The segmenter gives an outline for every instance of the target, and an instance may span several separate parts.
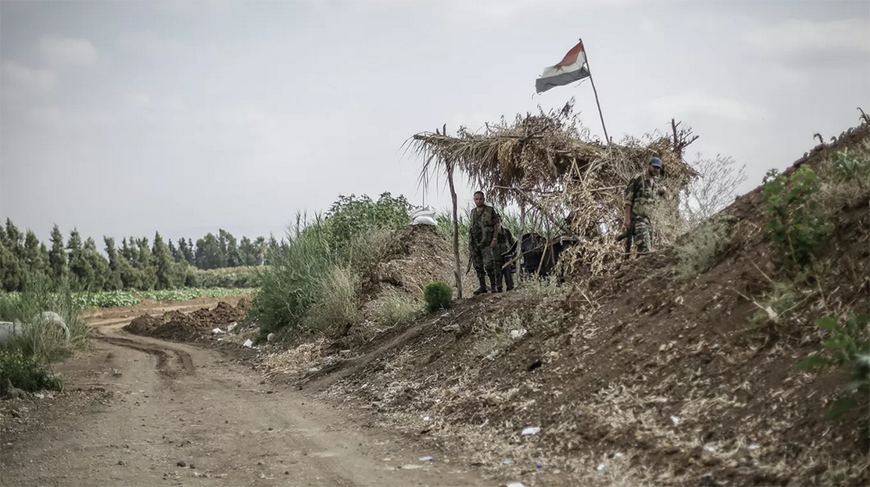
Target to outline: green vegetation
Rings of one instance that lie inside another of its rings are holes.
[[[453,290],[451,286],[441,281],[437,281],[428,284],[424,290],[424,299],[426,303],[426,309],[430,312],[449,308],[451,305],[453,297]]]
[[[834,181],[840,183],[856,182],[864,192],[870,189],[870,151],[866,146],[862,150],[850,151],[849,149],[845,149],[836,153],[831,164],[831,170]]]
[[[88,348],[87,330],[81,315],[81,307],[76,301],[67,283],[62,281],[59,286],[44,277],[26,275],[26,284],[23,291],[14,294],[0,293],[0,321],[16,322],[30,324],[22,328],[22,333],[0,349],[0,381],[8,377],[14,386],[27,390],[43,387],[59,388],[61,383],[59,378],[50,374],[48,368],[51,363],[68,357],[73,351]],[[68,340],[61,327],[40,315],[47,311],[56,312],[65,323],[69,332]]]
[[[48,389],[61,390],[64,385],[60,376],[52,373],[42,363],[32,356],[26,356],[19,350],[0,350],[0,380],[9,379],[13,386],[26,391],[34,391],[42,389]]]
[[[775,170],[769,171],[766,177],[763,192],[763,205],[769,219],[764,231],[787,259],[792,270],[799,270],[808,266],[819,248],[825,243],[834,227],[824,219],[819,203],[812,197],[819,191],[819,178],[810,166],[802,166],[789,176],[781,175]]]
[[[678,275],[684,278],[690,278],[706,271],[716,264],[718,257],[729,247],[734,230],[724,222],[715,220],[709,220],[697,226],[684,243],[677,244],[675,248],[679,262],[676,267]]]
[[[866,405],[870,390],[870,321],[870,315],[852,313],[847,321],[843,323],[830,316],[817,320],[816,324],[828,333],[828,337],[822,342],[823,354],[806,357],[796,367],[803,370],[845,366],[850,370],[851,380],[843,390],[842,397],[835,402],[828,414],[829,418],[834,419],[860,405]]]
[[[0,290],[10,292],[24,290],[28,279],[47,278],[56,288],[64,280],[75,291],[99,292],[103,291],[171,289],[183,287],[257,287],[262,266],[269,264],[267,256],[286,247],[286,243],[260,237],[253,241],[244,236],[239,244],[229,232],[220,229],[217,236],[210,233],[195,242],[182,238],[176,246],[171,240],[165,241],[158,231],[154,236],[152,245],[147,238],[122,238],[119,248],[113,238],[103,236],[104,248],[100,251],[92,238],[84,239],[75,228],[71,231],[66,242],[58,227],[53,227],[49,250],[32,231],[21,232],[8,218],[4,227],[0,225]]]
[[[271,270],[260,275],[260,288],[255,294],[251,317],[261,323],[262,333],[275,332],[286,328],[288,334],[303,331],[323,331],[327,328],[347,323],[357,311],[358,277],[383,253],[390,242],[388,231],[408,224],[410,206],[405,198],[383,193],[376,202],[366,196],[340,196],[327,213],[310,218],[298,213],[295,225],[288,233],[285,245],[270,254]]]

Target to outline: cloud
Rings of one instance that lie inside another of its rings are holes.
[[[829,22],[815,22],[807,20],[788,20],[773,24],[759,25],[743,33],[741,40],[761,53],[778,58],[801,62],[808,66],[817,61],[827,61],[860,55],[865,57],[870,51],[870,19],[846,19]]]
[[[129,93],[125,95],[125,99],[126,103],[133,106],[142,107],[149,105],[150,101],[150,97],[144,93]]]
[[[183,43],[178,39],[159,35],[152,31],[148,30],[132,33],[130,33],[120,36],[117,40],[119,46],[126,49],[140,52],[161,54],[172,52],[183,47]]]
[[[11,60],[2,62],[2,81],[3,91],[8,93],[10,88],[18,93],[18,90],[41,93],[48,92],[54,89],[56,82],[56,73],[50,70],[31,68]]]
[[[651,100],[648,104],[648,109],[658,118],[668,119],[672,117],[683,118],[689,118],[693,116],[710,116],[738,122],[757,121],[765,117],[767,113],[766,109],[748,102],[715,96],[706,96],[695,94],[687,94],[683,95],[673,95],[661,97]]]
[[[87,39],[60,38],[46,37],[41,39],[39,45],[40,51],[43,57],[49,64],[54,66],[67,65],[74,65],[79,66],[95,64],[99,58],[99,53],[95,46]]]

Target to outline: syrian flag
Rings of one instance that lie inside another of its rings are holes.
[[[542,93],[554,87],[566,85],[590,76],[590,73],[586,64],[586,56],[583,45],[581,41],[569,51],[559,63],[551,67],[546,67],[540,78],[536,79],[536,93]]]

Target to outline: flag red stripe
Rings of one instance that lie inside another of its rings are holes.
[[[584,51],[583,46],[581,41],[569,51],[559,63],[554,66],[554,68],[567,66],[576,63],[579,53]]]

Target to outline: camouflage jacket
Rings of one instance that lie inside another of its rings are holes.
[[[471,212],[470,239],[472,243],[479,244],[489,243],[493,238],[495,224],[500,222],[500,217],[493,207],[484,204],[483,209],[474,208]]]
[[[624,205],[630,205],[632,217],[642,217],[649,218],[651,207],[656,203],[656,186],[660,178],[654,177],[651,183],[646,173],[642,172],[634,176],[627,185],[624,192]]]

